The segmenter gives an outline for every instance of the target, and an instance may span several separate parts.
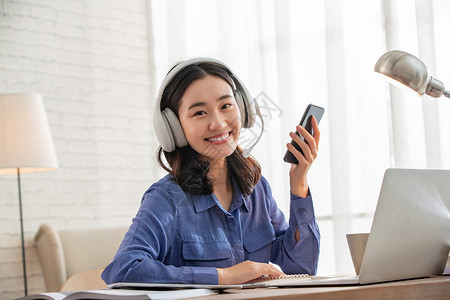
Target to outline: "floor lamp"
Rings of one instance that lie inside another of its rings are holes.
[[[25,295],[28,295],[25,253],[24,234],[23,223],[20,175],[24,173],[42,172],[52,170],[58,167],[58,164],[42,99],[39,94],[0,94],[0,175],[7,174],[17,174],[21,234],[24,289]]]

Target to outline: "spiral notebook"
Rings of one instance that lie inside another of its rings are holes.
[[[240,289],[257,288],[274,287],[319,286],[336,285],[336,281],[337,279],[340,285],[350,285],[357,284],[357,277],[354,275],[345,275],[341,276],[337,275],[329,276],[311,276],[303,274],[292,274],[294,275],[270,276],[266,276],[251,281],[247,283],[227,285],[215,285],[193,284],[180,284],[158,283],[143,283],[121,282],[108,285],[109,288],[143,289],[184,289],[188,288],[217,290],[230,289]]]
[[[450,247],[448,243],[450,239],[450,170],[388,169],[385,173],[372,225],[360,270],[360,275],[324,276],[293,275],[278,277],[267,277],[247,283],[238,285],[210,285],[131,283],[117,283],[109,286],[113,288],[118,287],[129,288],[133,287],[152,288],[184,288],[188,287],[218,289],[237,288],[315,286],[367,284],[424,277],[442,274],[445,269]]]
[[[300,274],[296,275],[270,276],[264,276],[247,283],[242,284],[220,285],[191,284],[148,283],[136,283],[126,282],[116,283],[108,285],[109,288],[125,288],[148,289],[176,289],[180,288],[183,289],[187,288],[216,289],[227,289],[232,288],[237,289],[263,287],[269,287],[272,282],[294,280],[306,280],[311,277],[307,275]]]

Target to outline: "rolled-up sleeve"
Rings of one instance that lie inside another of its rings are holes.
[[[272,257],[271,261],[279,265],[285,273],[291,274],[298,273],[308,274],[312,275],[316,274],[319,255],[320,243],[320,232],[315,217],[312,196],[310,195],[304,198],[291,194],[290,199],[290,208],[289,227],[283,229],[283,222],[285,225],[284,215],[280,212],[275,203],[272,204],[273,208],[271,217],[277,236],[277,240],[272,245]],[[299,241],[296,240],[294,235],[298,228],[300,235]]]

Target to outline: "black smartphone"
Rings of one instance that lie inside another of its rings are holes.
[[[314,134],[311,122],[312,116],[316,118],[318,125],[324,113],[324,108],[311,104],[309,104],[305,110],[303,115],[299,124],[303,127],[312,135]],[[288,150],[287,150],[284,157],[284,161],[290,163],[294,164],[298,164],[298,161],[292,153]],[[303,152],[299,145],[292,140],[291,139],[291,144],[298,150],[303,154]],[[304,139],[296,130],[296,134],[300,136],[303,141]]]

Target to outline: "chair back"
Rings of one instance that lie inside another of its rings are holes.
[[[103,289],[108,288],[106,284],[101,278],[101,274],[104,269],[96,269],[82,272],[75,274],[68,279],[63,285],[60,290],[60,292],[67,292],[85,290],[90,290]]]

